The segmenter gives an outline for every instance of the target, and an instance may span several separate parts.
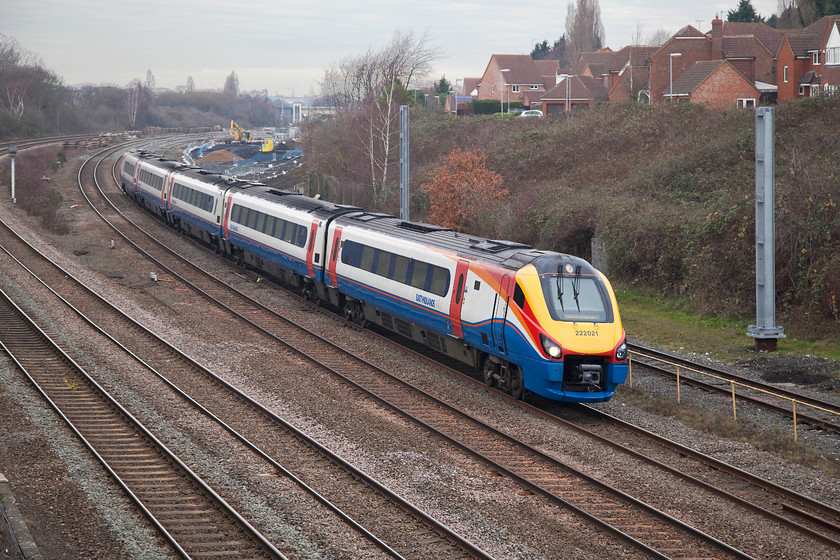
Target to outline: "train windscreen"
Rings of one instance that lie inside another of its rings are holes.
[[[554,320],[569,322],[586,322],[603,323],[612,322],[612,312],[608,297],[600,280],[595,277],[576,274],[542,274],[541,281],[544,295],[550,313]]]

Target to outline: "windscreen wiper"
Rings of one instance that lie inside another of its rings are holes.
[[[580,276],[581,267],[579,264],[575,269],[575,276],[572,281],[573,293],[573,298],[577,305],[578,311],[579,312],[581,311],[578,297],[580,293],[580,288],[581,274]]]

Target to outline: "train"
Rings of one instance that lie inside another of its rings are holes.
[[[428,223],[413,222],[256,183],[228,177],[142,151],[128,151],[119,163],[121,188],[128,197],[172,227],[235,261],[297,289],[308,300],[339,309],[347,319],[362,325],[374,324],[472,366],[488,386],[494,386],[521,400],[528,391],[554,401],[574,403],[608,401],[629,372],[628,349],[614,292],[607,278],[584,259],[571,255],[538,249],[516,242],[481,238]]]

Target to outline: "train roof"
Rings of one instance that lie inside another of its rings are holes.
[[[444,227],[423,223],[404,221],[389,215],[383,214],[362,212],[344,215],[339,219],[342,224],[352,225],[437,248],[453,252],[468,259],[491,262],[505,268],[516,270],[543,256],[559,254],[540,250],[527,245],[511,241],[487,239],[454,231]]]
[[[359,207],[338,204],[317,198],[308,197],[292,191],[278,189],[259,184],[252,184],[245,187],[236,186],[231,192],[239,192],[258,199],[277,204],[281,204],[287,207],[310,214],[321,219],[328,219],[340,215],[355,212],[362,212]]]

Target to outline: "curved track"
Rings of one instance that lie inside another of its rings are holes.
[[[450,407],[444,403],[394,378],[382,370],[351,356],[334,346],[324,346],[324,341],[317,334],[301,332],[299,328],[262,306],[260,314],[250,313],[241,319],[251,326],[293,348],[301,355],[316,362],[390,408],[418,423],[531,489],[576,512],[584,518],[654,556],[679,558],[705,554],[714,557],[744,558],[749,556],[591,477]],[[253,309],[255,302],[243,299],[228,287],[221,287],[214,278],[209,287],[195,288],[205,297],[233,312],[233,308]],[[160,253],[161,247],[143,242],[147,251],[155,253],[154,261],[160,266],[167,262],[167,273],[185,281],[185,274],[196,275],[196,270],[181,271],[186,265]],[[222,303],[209,295],[211,291],[226,291],[225,298],[233,297],[241,300],[236,303]],[[116,231],[123,227],[111,224]]]

